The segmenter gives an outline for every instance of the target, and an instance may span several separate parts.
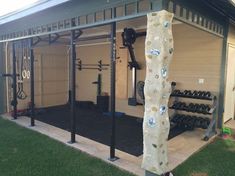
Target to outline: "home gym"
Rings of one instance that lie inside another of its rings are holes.
[[[221,39],[206,33],[175,20],[173,24],[173,30],[175,34],[175,48],[174,57],[171,67],[170,79],[172,83],[172,98],[169,107],[169,111],[172,112],[172,127],[169,138],[172,138],[187,130],[193,130],[196,128],[207,129],[211,120],[207,117],[212,117],[216,101],[216,88],[209,89],[211,84],[216,78],[215,71],[208,75],[203,73],[201,60],[205,58],[204,54],[206,53],[207,62],[218,64],[216,68],[212,68],[219,70],[219,47],[221,47]],[[82,30],[75,35],[79,35],[76,44],[76,103],[76,133],[83,136],[104,144],[109,146],[110,138],[110,133],[111,115],[109,110],[110,96],[110,40],[109,36],[110,26],[106,26]],[[146,33],[146,18],[141,18],[121,22],[117,24],[117,50],[116,73],[117,77],[116,84],[116,124],[117,132],[116,144],[118,149],[137,156],[142,155],[143,150],[142,121],[144,109],[144,99],[143,92],[145,72],[144,42]],[[69,45],[69,33],[53,35],[48,39],[48,37],[38,39],[37,44],[34,48],[35,66],[35,118],[41,121],[61,128],[70,131],[69,107],[70,101],[70,86],[68,80],[70,74],[69,71],[69,52],[71,48]],[[15,47],[17,78],[17,83],[18,111],[23,115],[30,115],[30,88],[29,84],[30,74],[30,59],[29,40],[21,42],[16,42]],[[192,47],[187,49],[189,54],[181,49],[188,45]],[[204,43],[203,50],[196,43],[198,42]],[[182,38],[178,37],[181,33],[190,36]],[[213,60],[207,52],[208,51],[213,51]],[[205,83],[197,83],[200,78],[205,80]],[[179,73],[181,68],[184,68],[184,73]],[[197,39],[196,36],[202,36],[206,37]],[[194,66],[194,73],[189,72]],[[197,57],[191,55],[193,51]],[[186,30],[191,32],[180,32]],[[9,52],[13,51],[12,47]],[[206,72],[208,68],[204,68]]]
[[[37,121],[59,128],[71,133],[71,143],[76,142],[76,134],[110,147],[110,160],[117,160],[115,149],[137,157],[142,157],[143,151],[143,119],[145,111],[145,102],[144,89],[146,72],[153,72],[146,68],[145,44],[147,27],[147,15],[142,15],[103,24],[86,25],[87,24],[113,18],[113,14],[119,15],[124,13],[126,15],[134,13],[136,7],[143,12],[149,11],[149,4],[143,1],[144,3],[131,3],[124,6],[125,11],[120,7],[115,8],[115,12],[110,9],[105,9],[92,15],[80,16],[57,24],[53,23],[45,28],[32,28],[28,32],[35,35],[34,37],[20,39],[20,40],[4,42],[6,72],[2,75],[5,79],[7,92],[6,96],[7,102],[7,111],[11,113],[13,118],[27,117],[32,126],[37,125]],[[183,142],[178,138],[182,136],[185,147],[191,142],[200,144],[200,148],[211,138],[216,135],[216,130],[218,121],[219,107],[218,102],[220,97],[221,61],[223,42],[223,28],[221,24],[183,7],[170,1],[167,9],[175,14],[172,24],[163,23],[165,27],[172,25],[174,48],[168,52],[174,55],[169,70],[163,70],[156,77],[167,75],[171,86],[171,93],[168,107],[158,111],[168,111],[170,118],[170,131],[168,140]],[[64,28],[58,32],[53,32],[55,28]],[[36,35],[42,31],[48,31],[42,35]],[[154,50],[154,54],[158,55],[160,51]],[[77,27],[81,25],[86,27]]]

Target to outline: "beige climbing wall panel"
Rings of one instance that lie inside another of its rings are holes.
[[[145,43],[146,66],[145,93],[145,110],[143,127],[144,143],[144,152],[142,166],[144,169],[156,174],[160,175],[168,171],[167,141],[170,127],[168,112],[168,102],[171,90],[171,86],[168,80],[169,66],[172,58],[173,52],[173,43],[172,26],[173,14],[164,10],[157,12],[148,14],[147,27],[147,35]]]

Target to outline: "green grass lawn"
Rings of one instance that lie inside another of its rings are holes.
[[[132,175],[108,164],[100,160],[80,152],[50,138],[46,136],[19,126],[9,121],[0,118],[0,176],[130,176]],[[174,170],[174,176],[235,176],[235,142],[233,141],[217,139],[216,141],[209,145],[201,151],[191,157],[184,163]]]
[[[122,171],[117,168],[106,163],[98,159],[89,156],[63,144],[38,133],[24,128],[17,125],[9,121],[0,118],[0,176],[131,176],[132,174]]]
[[[191,157],[184,163],[178,167],[176,168],[174,172],[175,176],[235,176],[235,142],[230,140],[226,140],[218,139],[213,142],[213,143],[209,145],[201,151]]]

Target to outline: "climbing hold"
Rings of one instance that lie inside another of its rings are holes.
[[[157,148],[157,145],[156,144],[152,144],[153,147],[156,148]]]
[[[166,78],[167,76],[167,69],[165,67],[161,69],[161,73],[163,78]]]
[[[156,122],[155,118],[152,117],[148,119],[148,126],[150,126],[152,128],[156,126]]]
[[[170,50],[169,48],[169,53],[172,54],[174,50],[172,47]]]
[[[147,45],[151,45],[151,41],[147,41]]]
[[[157,107],[152,107],[152,111],[155,112],[157,112]]]
[[[167,27],[165,28],[169,27],[169,21],[165,21],[164,23],[164,27]]]
[[[162,105],[160,108],[160,114],[163,115],[166,111],[166,106]]]
[[[150,52],[151,55],[159,56],[160,55],[160,51],[157,49],[151,49]]]

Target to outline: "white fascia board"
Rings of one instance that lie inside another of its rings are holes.
[[[29,7],[27,7],[25,8],[0,17],[0,25],[25,17],[30,15],[44,10],[55,6],[69,1],[71,0],[43,0],[33,4]]]

